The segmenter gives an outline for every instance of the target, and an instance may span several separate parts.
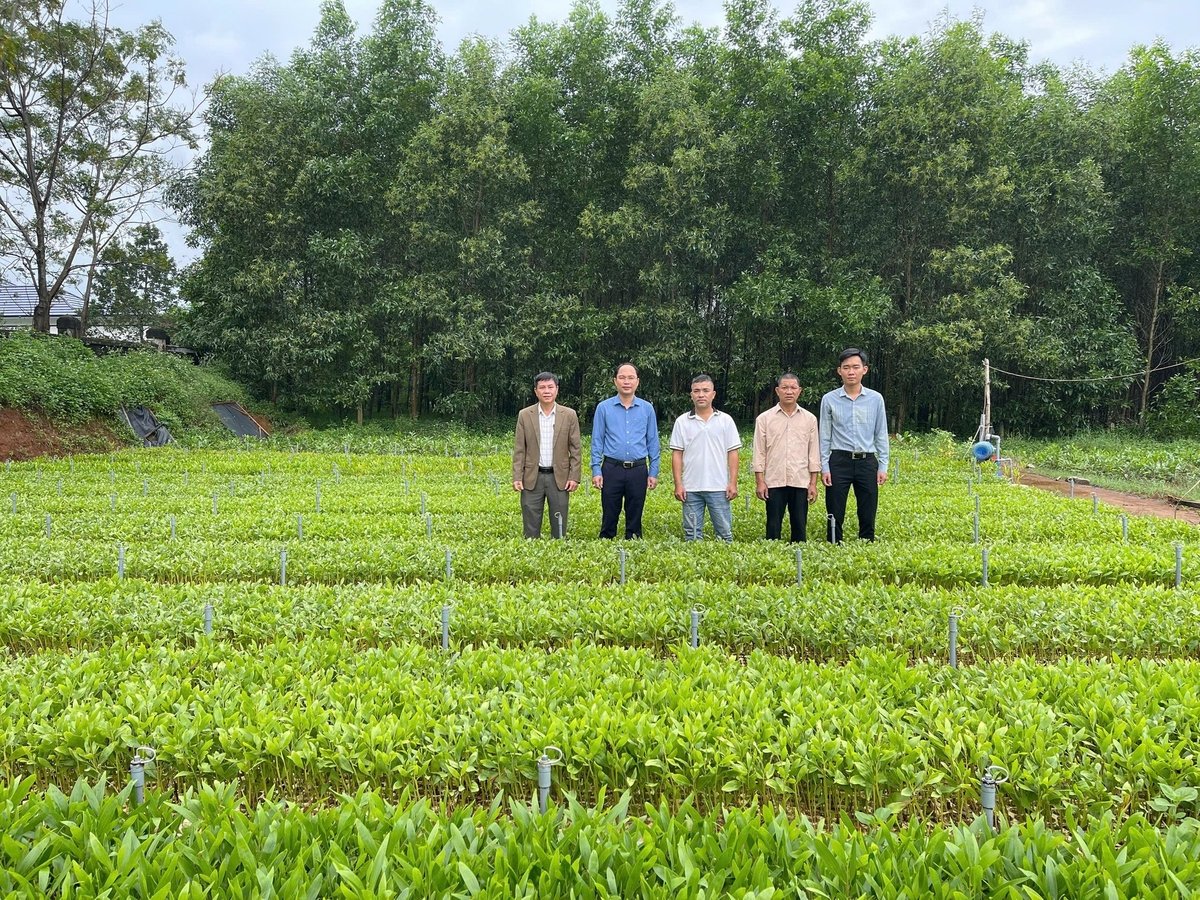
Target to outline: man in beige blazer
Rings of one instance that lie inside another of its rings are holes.
[[[581,478],[581,431],[575,410],[556,404],[559,386],[557,375],[542,371],[534,378],[534,391],[538,402],[521,410],[517,418],[513,454],[513,489],[520,492],[524,537],[540,538],[544,507],[549,507],[551,534],[556,538],[564,538],[567,528],[569,494],[577,489]]]

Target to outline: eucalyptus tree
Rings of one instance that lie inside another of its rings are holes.
[[[1095,108],[1097,128],[1111,139],[1104,158],[1104,173],[1114,201],[1111,268],[1136,325],[1142,372],[1137,405],[1140,419],[1146,418],[1155,369],[1180,357],[1169,349],[1178,326],[1194,328],[1200,314],[1195,291],[1200,285],[1200,271],[1194,253],[1200,238],[1200,52],[1192,50],[1175,53],[1162,41],[1132,49],[1127,64],[1104,85]],[[1193,343],[1186,348],[1194,354],[1200,347]]]
[[[263,58],[248,76],[218,79],[207,116],[211,144],[196,166],[196,175],[177,186],[175,201],[205,255],[187,274],[184,290],[191,306],[189,339],[222,352],[242,376],[267,386],[273,397],[317,410],[337,406],[365,415],[365,407],[382,398],[406,374],[406,360],[395,350],[395,282],[405,262],[386,196],[408,139],[431,113],[443,74],[430,9],[418,0],[390,0],[381,6],[372,35],[361,40],[340,1],[327,0],[310,46],[296,51],[287,65]]]
[[[1014,148],[1008,139],[1010,125],[1024,110],[1025,49],[997,35],[985,42],[975,22],[945,22],[927,37],[885,42],[871,84],[865,139],[844,171],[844,186],[855,198],[847,207],[857,263],[878,273],[887,284],[895,306],[875,360],[882,367],[896,428],[903,427],[914,411],[925,424],[938,412],[942,426],[964,426],[962,391],[979,384],[979,363],[990,347],[1016,346],[1029,339],[1033,323],[1020,312],[1026,288],[1014,273],[1011,240],[995,223],[1009,213],[1016,187]]]
[[[494,48],[483,39],[466,40],[451,63],[436,113],[415,131],[387,196],[405,247],[406,278],[401,289],[408,302],[403,326],[411,347],[410,413],[417,414],[422,385],[435,378],[440,410],[461,414],[483,412],[510,344],[521,339],[509,331],[516,308],[535,287],[531,264],[533,234],[540,217],[540,207],[530,196],[528,166],[510,142],[507,92]]]
[[[50,302],[69,283],[79,278],[89,283],[103,250],[128,224],[143,221],[174,169],[172,152],[193,147],[192,122],[197,105],[193,97],[182,100],[186,87],[184,65],[170,53],[174,40],[158,20],[130,31],[110,25],[107,1],[76,4],[65,0],[8,0],[0,6],[0,260],[37,289],[33,328],[48,332]]]

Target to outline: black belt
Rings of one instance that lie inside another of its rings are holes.
[[[621,460],[606,456],[603,458],[605,463],[622,467],[626,469],[630,469],[642,467],[646,465],[646,458],[634,460]]]
[[[539,473],[546,473],[553,474],[554,470],[553,466],[545,467],[539,466],[538,469]]]
[[[861,459],[874,458],[876,453],[872,452],[849,451],[834,449],[831,453],[841,454],[855,460]]]

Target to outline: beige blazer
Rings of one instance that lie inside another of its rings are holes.
[[[565,490],[568,481],[581,482],[581,434],[577,414],[573,409],[558,404],[556,409],[552,458],[555,481],[560,490]],[[521,410],[517,418],[513,454],[513,482],[521,481],[527,491],[532,489],[538,477],[540,441],[537,403]]]

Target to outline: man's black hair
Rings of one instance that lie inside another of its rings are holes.
[[[799,377],[793,372],[789,371],[785,371],[778,376],[775,383],[775,387],[780,387],[783,380],[795,380],[798,386],[801,386]]]
[[[691,385],[695,385],[699,383],[707,382],[714,385],[715,389],[715,383],[712,377],[705,373],[700,373],[693,377],[691,381]]]
[[[560,383],[557,375],[548,371],[544,371],[537,374],[534,379],[534,389],[536,390],[537,386],[544,381],[553,381],[556,387],[558,387]]]
[[[628,361],[620,362],[614,369],[613,374],[614,379],[619,373],[619,371],[622,367],[627,366],[634,368],[635,376],[641,377],[636,365]]]
[[[850,357],[857,356],[860,358],[864,366],[869,365],[865,352],[858,348],[851,347],[843,350],[838,357],[838,361],[839,365]]]

